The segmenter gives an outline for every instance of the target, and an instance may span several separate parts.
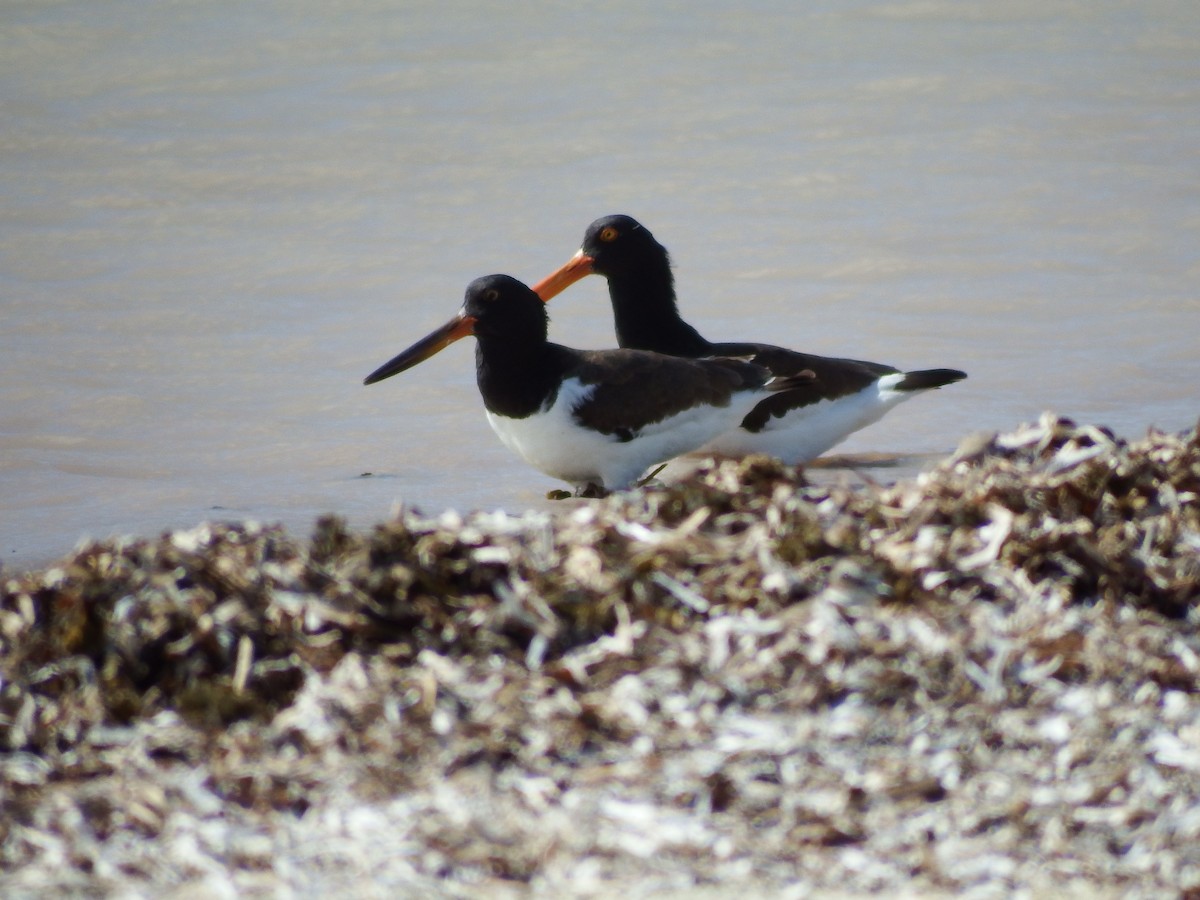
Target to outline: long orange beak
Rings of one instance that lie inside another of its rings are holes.
[[[533,286],[532,290],[546,303],[572,284],[592,273],[594,260],[585,254],[581,249],[563,266]]]
[[[447,323],[420,340],[377,369],[364,379],[364,385],[372,384],[407,370],[441,351],[452,343],[462,338],[473,335],[473,328],[477,320],[473,317],[461,312]]]

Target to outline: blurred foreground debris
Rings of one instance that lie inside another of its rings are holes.
[[[1200,889],[1200,443],[1196,432],[1123,442],[1102,429],[1049,416],[1012,433],[968,439],[952,457],[916,480],[885,487],[806,484],[802,473],[762,458],[709,465],[685,483],[566,505],[557,513],[405,515],[362,536],[329,517],[306,542],[270,526],[206,524],[185,532],[92,544],[47,570],[5,579],[0,596],[0,894],[158,892],[187,883],[209,894],[544,894],[645,896],[690,889],[959,893],[973,889],[1161,897]]]

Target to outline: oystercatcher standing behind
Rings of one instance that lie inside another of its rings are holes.
[[[856,360],[823,357],[759,343],[709,342],[679,316],[669,254],[645,226],[625,214],[599,218],[588,227],[580,250],[563,266],[533,287],[545,302],[588,274],[597,273],[607,278],[619,346],[691,358],[730,356],[749,359],[781,377],[809,373],[805,383],[762,400],[737,426],[700,448],[704,452],[738,456],[756,452],[768,453],[792,464],[810,461],[856,431],[875,422],[896,405],[917,394],[964,379],[967,373],[950,368],[903,372],[891,366]]]

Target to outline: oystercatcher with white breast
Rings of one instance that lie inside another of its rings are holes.
[[[768,453],[792,464],[810,461],[837,444],[852,433],[876,421],[896,405],[913,396],[966,378],[966,373],[951,368],[903,372],[891,366],[852,359],[829,358],[757,343],[709,342],[679,316],[669,254],[645,226],[625,214],[599,218],[588,227],[580,250],[563,266],[533,287],[545,302],[585,276],[596,272],[607,279],[619,346],[691,358],[730,356],[750,359],[781,378],[806,373],[808,377],[789,390],[766,397],[736,427],[703,446],[702,452],[738,456],[756,452]]]
[[[490,425],[504,443],[540,471],[585,490],[589,485],[602,491],[627,488],[651,466],[689,452],[733,428],[767,396],[792,389],[810,377],[776,378],[764,367],[744,360],[727,358],[692,360],[632,349],[597,351],[576,350],[549,342],[546,306],[530,288],[507,275],[491,275],[474,280],[467,289],[464,305],[454,318],[374,371],[363,383],[371,384],[407,370],[465,336],[475,335],[477,381]]]

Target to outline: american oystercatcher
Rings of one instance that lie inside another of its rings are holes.
[[[540,471],[585,490],[589,485],[602,492],[628,487],[650,466],[689,452],[733,428],[766,397],[792,389],[812,376],[774,377],[767,368],[742,359],[720,358],[692,360],[632,349],[585,351],[572,349],[547,341],[548,317],[545,304],[530,288],[505,274],[478,278],[467,288],[464,305],[454,318],[368,375],[363,384],[371,384],[407,370],[465,336],[475,335],[477,381],[490,425],[504,443]]]
[[[809,462],[856,431],[876,421],[895,406],[913,395],[967,378],[966,373],[949,368],[903,372],[891,366],[857,360],[822,357],[758,343],[709,342],[679,316],[668,252],[643,225],[625,214],[599,218],[588,227],[580,250],[563,266],[533,287],[545,302],[588,274],[597,273],[607,278],[619,346],[691,358],[730,356],[750,359],[781,378],[806,373],[810,376],[792,389],[763,399],[737,426],[704,446],[702,452],[736,456],[754,452],[768,453],[790,463]]]

